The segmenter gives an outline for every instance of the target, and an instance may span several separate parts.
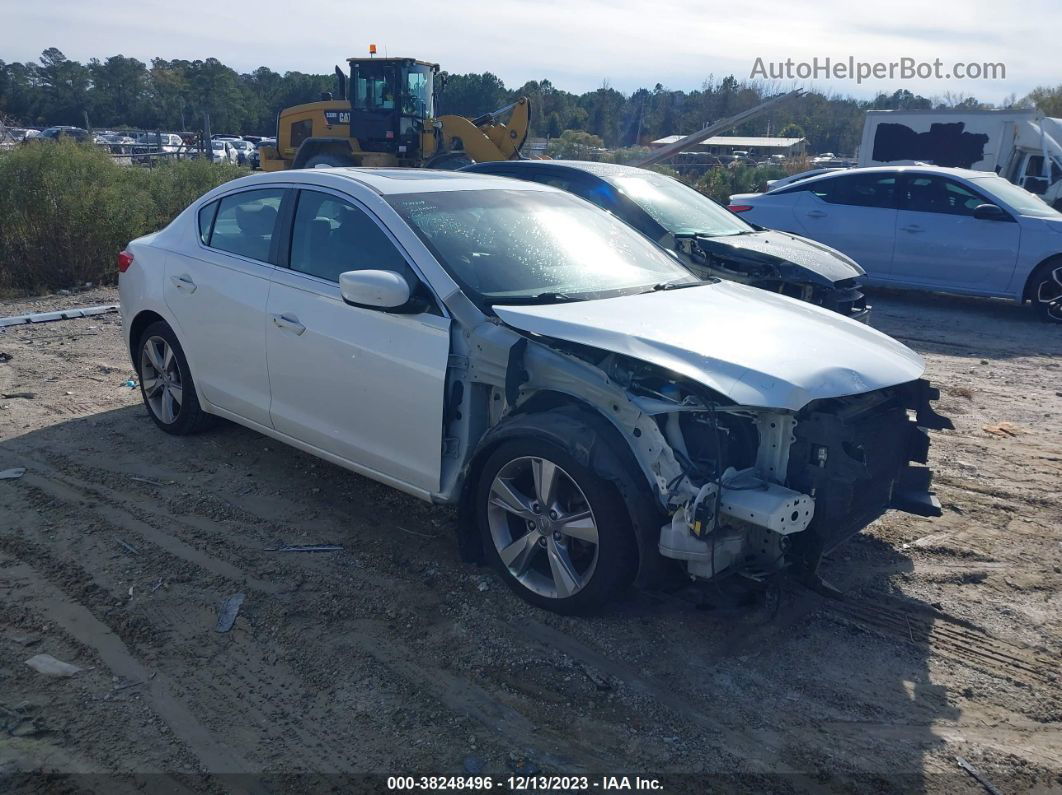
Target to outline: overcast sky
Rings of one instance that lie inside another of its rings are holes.
[[[801,86],[860,96],[903,88],[928,96],[965,94],[995,103],[1014,93],[1021,97],[1036,86],[1062,84],[1058,58],[1062,4],[1055,0],[1028,0],[1019,7],[993,0],[894,0],[871,2],[827,0],[812,7],[792,0],[742,0],[724,3],[686,0],[421,0],[370,2],[359,0],[249,0],[245,2],[202,2],[198,0],[143,0],[87,3],[82,0],[0,0],[0,60],[35,60],[42,50],[53,45],[80,62],[119,53],[146,61],[155,56],[193,60],[214,57],[243,72],[264,64],[277,71],[328,72],[345,57],[365,55],[370,41],[388,53],[435,61],[452,73],[493,71],[511,88],[531,79],[548,78],[558,87],[581,93],[606,81],[624,93],[659,82],[674,89],[695,89],[710,76],[748,78],[756,61],[810,61],[813,57],[888,62],[904,56],[928,62],[940,57],[948,71],[955,62],[1002,62],[1007,67],[1005,80],[869,80],[861,85],[849,80],[804,80]]]

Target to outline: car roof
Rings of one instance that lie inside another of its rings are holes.
[[[323,186],[334,185],[335,180],[348,180],[368,188],[381,195],[385,195],[472,190],[517,190],[563,192],[553,187],[495,176],[475,173],[414,168],[384,168],[331,167],[323,168],[287,170],[250,175],[222,186],[229,187],[235,184],[249,187],[262,182],[275,183],[281,182],[314,184]]]
[[[633,166],[578,160],[511,160],[492,163],[476,164],[467,168],[468,171],[490,171],[494,167],[515,172],[522,170],[564,169],[579,171],[603,178],[626,176],[642,176],[647,173],[647,169]]]
[[[969,169],[928,165],[899,165],[895,166],[877,166],[835,169],[828,172],[807,177],[779,186],[778,191],[794,188],[798,185],[804,186],[840,176],[855,173],[863,174],[888,173],[899,173],[932,174],[957,177],[968,179],[976,179],[997,176],[992,172],[978,171]]]

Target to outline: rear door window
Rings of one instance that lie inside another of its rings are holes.
[[[807,190],[827,203],[852,206],[879,208],[891,208],[895,206],[896,175],[892,174],[872,173],[874,174],[859,174],[839,175],[831,178],[821,179],[807,185],[794,188],[794,192],[798,190]]]
[[[212,248],[263,262],[269,262],[271,244],[285,188],[269,188],[238,193],[221,198],[208,244]]]

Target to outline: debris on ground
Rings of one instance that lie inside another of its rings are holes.
[[[220,609],[217,622],[216,631],[220,633],[225,633],[229,631],[234,624],[241,606],[245,599],[245,594],[241,593],[237,593],[225,600]]]
[[[0,351],[0,363],[4,363],[8,362],[12,360],[12,355],[6,352]]]
[[[135,379],[127,379],[122,385],[122,386],[130,389],[134,389],[140,385]]]
[[[36,393],[27,391],[21,391],[23,392],[0,393],[0,398],[5,399],[14,399],[19,398],[29,400],[36,398]]]
[[[329,552],[342,551],[343,547],[339,545],[320,544],[314,545],[285,545],[266,549],[263,551],[272,552]]]
[[[166,486],[175,485],[176,481],[171,480],[169,481],[158,481],[147,478],[136,476],[130,476],[129,479],[135,481],[158,487],[164,487]]]
[[[612,684],[607,678],[594,669],[585,665],[579,665],[580,670],[594,685],[597,690],[604,692],[612,690]]]
[[[0,471],[0,480],[15,479],[21,478],[25,474],[26,470],[24,467],[15,467]]]
[[[139,555],[139,552],[136,548],[119,538],[116,538],[117,543],[120,545],[130,553],[134,555]]]
[[[0,327],[42,323],[118,312],[120,307],[116,304],[90,307],[75,308],[57,311],[27,314],[0,318]]]
[[[1004,421],[991,425],[984,426],[983,430],[992,435],[1002,438],[1010,438],[1015,437],[1025,432],[1025,430],[1008,422]]]
[[[48,654],[38,654],[25,661],[25,664],[42,674],[57,677],[69,677],[75,675],[83,669],[75,665],[61,661]]]
[[[1000,791],[986,779],[982,773],[961,756],[957,756],[956,759],[958,766],[967,772],[984,787],[986,791],[993,795],[1001,795]]]

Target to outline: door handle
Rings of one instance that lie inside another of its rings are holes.
[[[908,225],[900,228],[902,230],[911,233],[919,233],[925,230],[919,225]]]
[[[826,212],[819,210],[812,210],[807,212],[807,216],[813,218],[819,218],[824,217],[828,214]]]
[[[301,336],[306,330],[305,326],[299,322],[298,318],[294,314],[288,313],[273,315],[273,322],[279,329],[294,332],[297,336]]]
[[[198,287],[188,274],[182,274],[179,276],[171,276],[171,281],[177,289],[184,290],[191,294],[195,292]]]

